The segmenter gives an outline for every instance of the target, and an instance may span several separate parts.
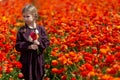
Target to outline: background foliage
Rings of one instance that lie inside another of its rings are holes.
[[[19,63],[18,59],[19,60],[20,53],[16,52],[14,48],[16,37],[17,31],[24,23],[22,20],[22,16],[21,11],[23,6],[28,3],[32,3],[38,8],[39,18],[38,24],[43,25],[47,31],[50,41],[50,47],[46,49],[45,56],[45,66],[46,70],[45,79],[43,80],[119,80],[120,74],[120,19],[120,1],[118,0],[63,0],[26,0],[22,1],[10,0],[1,0],[0,3],[0,79],[3,80],[20,80],[20,77],[22,77],[20,70],[20,68],[23,66]]]

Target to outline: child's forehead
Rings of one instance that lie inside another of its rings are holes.
[[[23,15],[32,15],[32,13],[28,12],[24,12]]]

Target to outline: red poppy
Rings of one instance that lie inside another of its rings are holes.
[[[25,76],[21,73],[19,73],[18,76],[18,78],[23,78]]]
[[[76,78],[72,77],[71,80],[76,80]]]
[[[67,80],[67,76],[65,75],[64,74],[61,78],[61,80]]]
[[[58,73],[58,69],[57,68],[53,68],[51,69],[52,73]]]
[[[57,66],[58,65],[58,61],[56,60],[52,60],[52,64],[51,62],[52,66]]]
[[[33,40],[33,41],[37,39],[37,36],[35,32],[32,32],[31,31],[30,36]]]
[[[115,60],[115,59],[114,55],[107,55],[106,59],[105,60],[106,63],[108,64],[112,64]]]
[[[22,64],[20,62],[16,61],[15,60],[14,64],[16,67],[20,69],[21,67],[22,69]]]

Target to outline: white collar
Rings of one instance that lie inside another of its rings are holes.
[[[37,26],[35,22],[34,25],[34,26],[29,25],[27,26],[31,29],[35,29]]]

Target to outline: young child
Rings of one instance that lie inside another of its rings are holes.
[[[44,56],[43,52],[49,45],[49,41],[47,37],[46,31],[45,31],[44,27],[40,26],[36,24],[36,21],[38,17],[37,9],[33,5],[29,4],[25,6],[22,11],[23,19],[25,23],[25,25],[19,29],[18,33],[17,34],[17,38],[15,47],[17,51],[21,52],[20,61],[22,64],[22,68],[21,70],[24,76],[24,79],[27,80],[42,80],[42,79],[44,75]]]

